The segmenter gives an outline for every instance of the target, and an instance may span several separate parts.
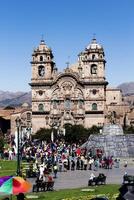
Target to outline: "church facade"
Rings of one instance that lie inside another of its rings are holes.
[[[102,126],[109,121],[107,117],[109,105],[121,105],[122,101],[121,92],[119,89],[111,89],[107,88],[108,83],[105,76],[105,67],[106,63],[104,50],[102,46],[98,43],[94,37],[91,42],[78,56],[78,60],[76,64],[69,66],[69,64],[63,72],[59,72],[53,60],[53,54],[51,49],[45,44],[44,40],[42,40],[38,47],[33,51],[31,64],[32,66],[32,76],[30,86],[31,84],[32,96],[32,130],[34,134],[41,128],[46,128],[55,127],[61,129],[63,128],[65,124],[81,124],[85,127],[88,128],[94,125],[98,126]]]

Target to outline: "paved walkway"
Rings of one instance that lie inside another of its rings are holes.
[[[121,184],[123,180],[123,176],[126,170],[128,174],[133,175],[134,175],[134,164],[131,164],[131,165],[126,168],[125,168],[122,166],[119,167],[121,168],[106,169],[99,169],[98,171],[94,171],[86,170],[87,171],[81,170],[70,171],[58,173],[58,178],[55,179],[55,184],[54,186],[55,190],[62,189],[72,188],[87,187],[89,177],[92,171],[96,176],[100,173],[104,173],[107,177],[106,182],[108,184]]]

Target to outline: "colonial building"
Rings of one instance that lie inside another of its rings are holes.
[[[32,119],[32,114],[31,107],[26,103],[22,104],[21,106],[14,109],[14,113],[13,111],[10,115],[11,122],[10,120],[11,132],[11,133],[13,136],[16,132],[17,134],[16,119],[19,118],[20,120],[20,122],[19,127],[20,125],[21,138],[22,138],[26,135],[30,135],[32,131],[32,126],[31,121],[32,121],[31,117]]]
[[[85,127],[90,127],[93,125],[101,126],[108,121],[107,117],[110,106],[118,106],[122,105],[122,100],[121,91],[117,89],[111,89],[107,88],[108,83],[105,76],[105,67],[106,61],[103,47],[97,43],[95,37],[88,46],[78,56],[78,61],[76,64],[69,66],[60,74],[53,60],[53,54],[51,49],[45,44],[44,40],[41,40],[39,47],[35,49],[32,55],[32,76],[30,86],[31,84],[32,96],[32,130],[34,134],[35,132],[41,128],[48,128],[52,127],[57,126],[61,128],[66,124],[81,124]]]

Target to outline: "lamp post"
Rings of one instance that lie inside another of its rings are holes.
[[[20,174],[20,150],[19,146],[20,132],[21,120],[18,116],[15,121],[16,122],[17,132],[17,170],[16,173],[18,177]]]
[[[50,125],[52,129],[51,136],[51,141],[54,142],[54,129],[57,130],[57,133],[60,125],[59,122],[54,121],[54,123],[53,121],[51,125]]]
[[[54,130],[55,128],[58,132],[58,130],[60,126],[60,122],[58,119],[58,121],[54,119],[54,117],[53,115],[52,121],[53,122],[49,123],[48,124],[49,118],[50,117],[46,116],[46,124],[50,126],[52,128],[51,135],[51,140],[53,143],[54,139]]]
[[[27,129],[26,127],[27,133],[27,139],[31,141],[31,133],[32,125],[29,121],[27,124]]]

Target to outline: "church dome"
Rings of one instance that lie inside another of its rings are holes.
[[[51,51],[51,49],[45,44],[44,40],[41,40],[39,47],[39,51]]]
[[[97,42],[95,38],[93,38],[91,42],[91,43],[85,48],[89,50],[90,49],[103,49],[103,47],[99,44]]]

